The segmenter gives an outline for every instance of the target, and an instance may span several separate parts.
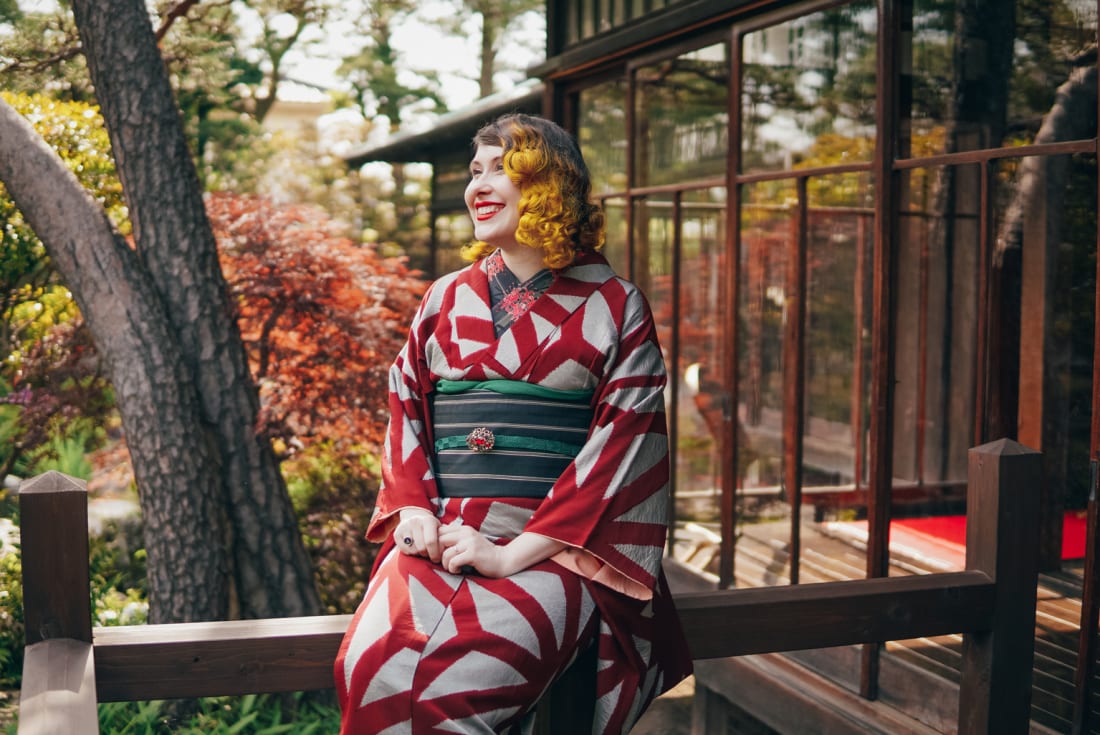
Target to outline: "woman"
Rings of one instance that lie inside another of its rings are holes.
[[[408,341],[391,369],[391,419],[384,456],[382,486],[367,537],[384,543],[370,585],[340,648],[334,672],[343,712],[342,733],[523,732],[539,698],[585,647],[598,647],[595,733],[625,733],[653,698],[688,674],[691,663],[659,565],[667,529],[668,450],[664,408],[665,370],[648,305],[636,287],[616,277],[601,254],[605,217],[589,199],[590,177],[573,138],[544,118],[511,114],[478,131],[465,198],[478,240],[464,252],[475,263],[432,284],[412,324]]]

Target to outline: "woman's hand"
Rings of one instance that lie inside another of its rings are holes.
[[[504,545],[495,544],[482,534],[470,527],[462,525],[460,519],[439,528],[439,539],[444,549],[441,560],[442,566],[452,573],[461,573],[464,567],[471,568],[483,576],[495,578],[503,578],[524,570],[545,559],[549,558],[565,547],[564,543],[534,533],[522,533]]]
[[[410,555],[425,556],[435,563],[440,563],[442,549],[439,538],[440,521],[428,511],[417,508],[407,508],[400,511],[400,519],[393,533],[393,538],[400,552]]]
[[[510,573],[504,566],[505,547],[499,546],[471,527],[462,525],[460,519],[439,527],[439,539],[443,548],[441,563],[445,570],[454,574],[462,573],[465,568],[469,568],[486,577],[503,577]]]

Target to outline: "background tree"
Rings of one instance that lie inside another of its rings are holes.
[[[77,32],[70,13],[61,8],[54,12],[22,11],[16,1],[7,3],[12,12],[0,12],[0,30],[4,35],[4,42],[0,46],[0,72],[6,90],[30,92],[48,90],[51,96],[65,100],[90,101],[93,97],[84,61],[80,54]]]
[[[14,471],[34,471],[35,462],[55,454],[58,447],[81,444],[80,451],[95,448],[86,442],[95,432],[88,428],[101,425],[107,402],[96,362],[81,345],[89,341],[72,327],[79,314],[71,295],[53,268],[43,246],[0,183],[0,336],[0,393],[7,394],[0,409],[0,478]],[[35,128],[106,210],[111,221],[124,232],[128,231],[121,191],[110,155],[107,134],[95,109],[83,103],[54,101],[41,95],[0,95],[33,122]]]
[[[495,77],[499,72],[508,71],[522,72],[520,68],[499,57],[510,34],[530,24],[534,13],[541,16],[545,9],[544,0],[452,0],[453,12],[440,15],[436,21],[445,32],[455,35],[464,34],[464,27],[475,16],[480,25],[479,62],[478,82],[479,86],[479,96],[484,97],[496,91]]]
[[[322,29],[329,18],[329,5],[321,0],[239,0],[217,3],[201,3],[196,0],[158,0],[149,7],[156,20],[156,36],[185,120],[186,131],[204,182],[210,187],[254,190],[263,173],[261,162],[272,152],[261,127],[285,79],[285,59],[290,50],[304,45],[307,34]],[[55,98],[91,102],[94,97],[75,24],[67,3],[47,11],[20,11],[16,3],[14,13],[0,14],[0,31],[6,34],[0,57],[0,70],[8,90],[33,92],[45,90]],[[257,33],[245,33],[246,27],[257,26]]]
[[[410,17],[417,4],[408,0],[376,0],[357,18],[356,27],[365,44],[359,52],[344,59],[338,73],[351,84],[353,99],[365,119],[372,120],[384,118],[391,134],[401,129],[403,112],[411,110],[441,112],[447,109],[440,95],[438,74],[419,72],[413,77],[420,83],[402,81],[410,72],[392,43],[395,27]],[[416,258],[428,249],[429,228],[427,218],[428,188],[411,181],[405,165],[397,164],[392,167],[393,188],[363,202],[364,224],[376,232],[380,241],[390,243]]]
[[[253,108],[252,113],[256,121],[262,124],[277,98],[279,86],[284,79],[284,62],[287,54],[295,45],[301,45],[303,34],[312,26],[322,26],[328,17],[330,9],[327,3],[316,0],[252,0],[246,4],[259,20],[260,28],[258,39],[253,48],[261,54],[260,68],[263,72],[262,82],[252,87]]]
[[[375,248],[353,244],[320,210],[294,205],[278,206],[262,198],[220,194],[207,197],[207,207],[218,240],[222,266],[235,299],[239,303],[238,320],[261,395],[260,431],[274,439],[315,568],[324,611],[332,613],[351,613],[362,598],[376,548],[363,537],[379,482],[377,462],[387,421],[388,367],[405,340],[409,320],[427,284],[399,258],[382,258]]]
[[[127,434],[141,496],[149,559],[150,619],[155,621],[218,618],[234,612],[246,617],[315,613],[319,604],[295,518],[271,447],[255,435],[258,401],[217,260],[214,239],[202,206],[201,189],[145,6],[136,0],[90,3],[72,3],[85,57],[107,126],[133,225],[134,248],[113,231],[101,207],[89,199],[55,156],[9,105],[0,106],[0,176],[75,296],[107,366]]]

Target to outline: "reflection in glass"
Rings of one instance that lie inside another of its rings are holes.
[[[678,214],[673,194],[651,196],[634,201],[634,280],[645,292],[652,308],[669,375],[666,397],[674,467],[673,486],[676,501],[674,538],[681,538],[686,527],[689,543],[718,531],[722,475],[721,456],[723,427],[721,342],[722,332],[723,256],[726,221],[725,187],[683,191]],[[700,568],[717,573],[717,546],[705,550],[710,562]],[[679,284],[674,282],[677,240],[680,254]]]
[[[1096,77],[1080,59],[1096,59],[1097,13],[1096,3],[1082,2],[1037,3],[1029,0],[913,0],[910,17],[901,22],[912,27],[910,57],[901,60],[902,67],[911,69],[908,104],[903,104],[902,116],[909,122],[898,127],[902,158],[1025,143],[1089,139],[1095,135],[1095,123],[1088,120],[1095,115]],[[1091,115],[1072,111],[1078,106],[1091,104]],[[1055,99],[1060,86],[1064,96]]]
[[[1019,441],[1027,446],[1044,447],[1044,488],[1071,510],[1086,508],[1088,497],[1090,425],[1093,407],[1092,362],[1094,358],[1097,220],[1095,203],[1097,195],[1096,156],[1058,156],[1005,159],[998,161],[993,181],[994,218],[997,248],[1019,248],[1022,261],[1019,303],[1010,306],[1019,310],[1019,399],[1017,423]],[[996,263],[1004,251],[993,253]]]
[[[578,94],[578,141],[592,178],[594,195],[599,196],[607,193],[624,191],[627,187],[626,174],[626,164],[625,81],[620,79],[584,89]]]
[[[788,299],[786,272],[790,239],[796,231],[797,209],[787,197],[776,197],[782,185],[767,182],[742,187],[737,363],[738,397],[737,415],[739,438],[735,463],[738,487],[739,518],[745,523],[776,519],[775,514],[786,516],[789,511],[785,504],[778,504],[783,480],[783,331]],[[789,537],[789,522],[774,525],[777,541]]]
[[[616,273],[623,277],[628,277],[627,227],[625,211],[626,203],[624,199],[613,198],[602,201],[606,219],[606,239],[602,253]]]
[[[634,239],[632,254],[634,281],[649,299],[656,320],[659,340],[666,353],[666,359],[672,340],[672,285],[673,227],[671,198],[667,196],[638,198],[633,201]]]
[[[955,498],[961,504],[966,480],[968,448],[976,444],[975,426],[979,296],[982,277],[980,259],[980,168],[974,165],[917,169],[904,172],[901,180],[902,200],[899,227],[894,438],[895,500],[925,502]]]
[[[722,373],[721,354],[723,253],[726,221],[724,188],[687,192],[683,195],[681,237],[681,279],[679,297],[679,342],[677,346],[678,369],[674,374],[677,381],[677,403],[675,413],[675,465],[676,520],[679,524],[698,523],[717,531],[722,476],[721,467],[721,436],[725,426],[722,414]]]
[[[866,401],[869,371],[872,229],[873,209],[845,204],[838,192],[855,192],[853,199],[860,200],[871,190],[865,173],[811,178],[808,187],[807,280],[805,342],[805,378],[803,440],[803,500],[819,509],[852,503],[843,494],[855,490],[867,467],[863,452],[868,428]]]
[[[872,160],[875,132],[876,66],[876,3],[865,0],[812,14],[746,34],[743,39],[742,121],[742,170],[774,170]]]
[[[635,186],[646,186],[685,181],[725,173],[728,145],[728,112],[727,108],[729,73],[727,45],[723,43],[697,50],[638,69],[636,75]]]

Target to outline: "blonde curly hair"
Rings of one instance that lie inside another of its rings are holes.
[[[482,127],[473,138],[474,146],[498,146],[504,149],[503,166],[508,177],[520,190],[519,219],[515,235],[518,243],[543,251],[545,267],[556,270],[571,266],[578,253],[600,251],[605,241],[605,216],[599,205],[590,201],[591,185],[589,172],[574,138],[558,125],[544,118],[522,114],[510,114]],[[475,241],[462,249],[462,256],[469,261],[480,260],[496,248],[484,242]]]

